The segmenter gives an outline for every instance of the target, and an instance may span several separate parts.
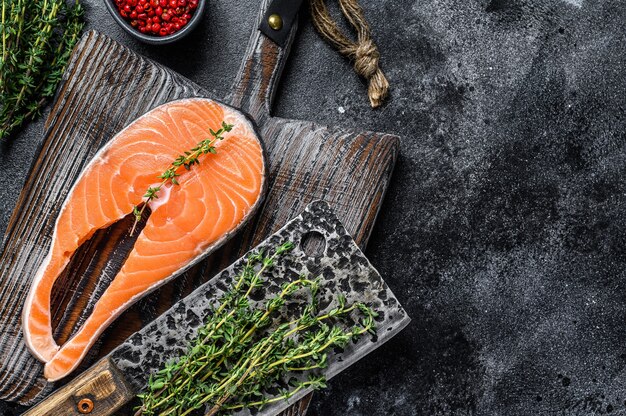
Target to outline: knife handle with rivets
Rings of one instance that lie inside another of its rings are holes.
[[[75,379],[26,412],[22,416],[80,416],[84,415],[95,416],[107,416],[112,414],[135,396],[132,390],[125,381],[123,377],[107,357],[105,357]]]
[[[269,119],[272,102],[297,29],[297,12],[303,0],[262,0],[260,13],[257,18],[257,27],[261,29],[255,29],[246,49],[245,57],[239,69],[237,77],[231,89],[232,93],[226,100],[226,102],[248,113],[254,120],[258,127],[262,127]],[[280,29],[271,29],[268,19],[280,19]],[[267,34],[273,35],[272,39]]]

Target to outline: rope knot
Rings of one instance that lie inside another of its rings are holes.
[[[342,54],[354,60],[354,71],[368,81],[368,97],[373,108],[379,107],[388,95],[389,83],[379,66],[380,54],[371,38],[370,29],[362,9],[356,0],[338,0],[341,9],[348,22],[353,26],[357,33],[356,40],[351,39],[341,31],[329,13],[324,0],[311,0],[311,8],[313,23],[322,36],[335,46]]]
[[[379,64],[380,54],[372,41],[368,39],[358,45],[355,52],[355,56],[354,67],[356,72],[368,80],[373,77],[377,70]]]

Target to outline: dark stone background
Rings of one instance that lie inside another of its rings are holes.
[[[327,390],[316,395],[311,415],[573,415],[626,414],[626,217],[626,185],[622,177],[626,170],[626,70],[626,2],[579,0],[362,0],[382,53],[382,61],[393,87],[391,101],[379,111],[369,110],[363,83],[351,71],[350,65],[317,37],[306,12],[275,104],[276,115],[397,133],[404,139],[395,175],[367,253],[414,319],[403,333],[332,382]],[[184,42],[171,47],[149,47],[135,42],[121,32],[104,9],[102,0],[86,0],[90,26],[171,67],[223,97],[238,67],[258,5],[258,0],[210,0],[204,24]],[[4,229],[41,136],[42,122],[31,124],[11,145],[3,144],[0,153],[0,232]]]

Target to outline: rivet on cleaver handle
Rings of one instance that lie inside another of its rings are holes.
[[[125,381],[123,376],[106,356],[75,379],[57,391],[43,402],[26,412],[21,416],[69,416],[74,415],[107,416],[112,414],[125,404],[134,398],[136,394]]]
[[[268,251],[287,241],[295,243],[296,247],[267,273],[266,298],[277,292],[283,283],[291,281],[301,275],[314,276],[320,279],[320,304],[325,306],[325,310],[335,307],[335,299],[338,292],[343,293],[349,302],[365,302],[379,312],[376,338],[364,337],[341,352],[331,352],[324,375],[329,379],[377,348],[407,325],[410,320],[393,294],[325,202],[318,201],[309,205],[303,213],[254,249]],[[149,377],[168,362],[184,353],[190,340],[196,335],[217,300],[230,285],[246,263],[246,255],[180,301],[154,321],[130,337],[95,366],[35,408],[29,415],[57,415],[38,409],[68,408],[68,415],[80,414],[71,412],[84,397],[95,398],[92,415],[108,415],[107,411],[118,407],[145,388]],[[280,401],[267,406],[256,414],[260,416],[276,415],[289,406],[288,402]],[[317,236],[319,253],[313,256],[302,244],[309,236]],[[311,390],[303,390],[290,399],[293,404]],[[263,304],[267,299],[258,299],[258,303]],[[245,410],[237,415],[248,415]],[[106,377],[98,376],[105,371]],[[291,315],[284,319],[294,319]]]
[[[297,18],[298,12],[303,0],[273,0],[269,6],[259,26],[259,30],[277,44],[282,47],[284,47],[289,37],[290,32]],[[279,25],[271,25],[271,22],[279,22]]]

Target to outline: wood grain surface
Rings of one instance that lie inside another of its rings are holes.
[[[45,136],[4,238],[4,249],[0,258],[0,363],[0,398],[29,405],[41,399],[56,387],[46,382],[42,375],[42,365],[30,355],[24,344],[20,328],[20,313],[31,280],[47,252],[58,211],[72,184],[92,155],[118,131],[142,114],[159,105],[174,99],[199,96],[212,98],[210,94],[191,82],[95,32],[88,32],[75,50],[46,125]],[[281,49],[255,30],[229,101],[252,115],[266,144],[269,157],[270,189],[260,213],[241,234],[209,258],[128,310],[106,331],[76,374],[112,349],[128,336],[143,326],[300,212],[308,202],[318,199],[326,199],[362,248],[366,244],[389,182],[398,151],[398,138],[394,136],[270,117],[271,102],[290,46]],[[75,254],[73,261],[55,287],[53,298],[55,337],[60,341],[66,340],[90,312],[95,300],[107,286],[132,242],[127,235],[130,218],[99,232]],[[293,416],[303,414],[310,398],[295,406],[287,413]]]

